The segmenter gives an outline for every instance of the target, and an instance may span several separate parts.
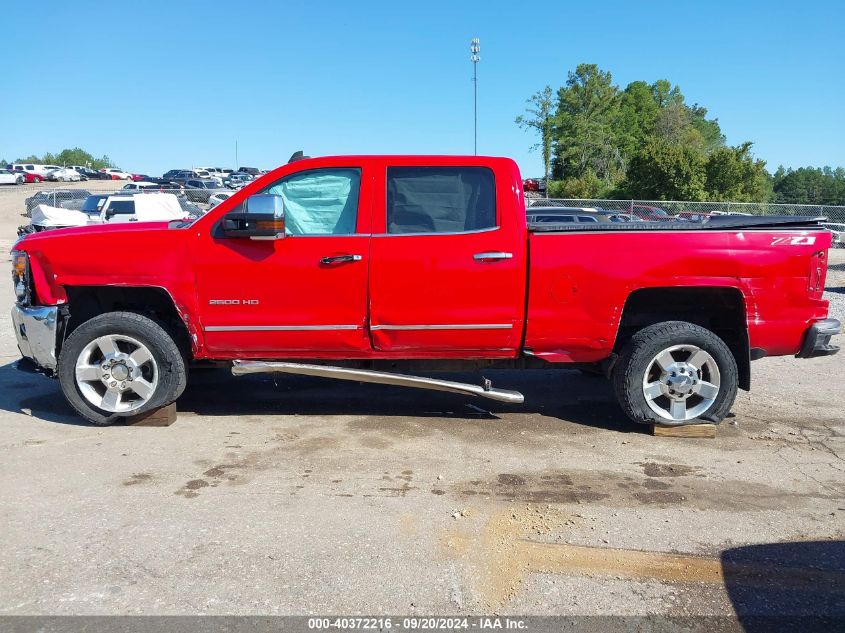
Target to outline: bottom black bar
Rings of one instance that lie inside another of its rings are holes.
[[[347,616],[339,615],[317,616],[0,616],[0,630],[4,633],[273,633],[279,632],[304,633],[335,631],[417,631],[421,632],[454,631],[510,631],[526,633],[616,633],[721,632],[774,633],[799,631],[805,633],[845,631],[845,610],[843,614],[828,617],[818,616],[696,616],[678,617],[654,615],[646,616],[440,616]]]

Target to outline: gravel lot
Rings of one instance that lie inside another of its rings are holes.
[[[131,614],[446,613],[739,615],[740,620],[757,613],[845,612],[845,379],[845,354],[826,359],[767,358],[753,364],[754,391],[740,394],[731,417],[711,440],[655,438],[625,421],[604,381],[569,372],[493,373],[494,382],[526,392],[524,407],[474,401],[455,395],[299,377],[233,377],[225,370],[198,373],[179,404],[179,420],[171,428],[89,427],[72,414],[54,381],[14,370],[17,351],[9,317],[11,284],[0,290],[0,451],[0,614]],[[0,246],[7,254],[20,223],[24,188],[0,190]],[[832,315],[845,321],[845,249],[832,250],[828,289]]]

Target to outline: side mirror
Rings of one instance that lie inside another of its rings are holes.
[[[281,239],[285,237],[284,201],[281,196],[269,194],[255,194],[246,199],[245,213],[242,206],[238,211],[232,211],[224,216],[222,222],[222,233],[228,237],[248,237],[252,239]]]

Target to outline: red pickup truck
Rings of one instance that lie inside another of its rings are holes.
[[[700,420],[719,422],[728,412],[739,388],[750,389],[750,361],[766,356],[793,355],[803,358],[836,353],[829,339],[841,329],[822,297],[831,234],[812,218],[714,217],[702,223],[658,222],[527,225],[521,174],[512,159],[487,157],[349,156],[298,160],[259,178],[199,219],[184,222],[123,224],[63,229],[26,236],[14,246],[15,329],[24,362],[58,378],[69,404],[93,424],[106,424],[174,402],[184,390],[190,365],[207,361],[231,362],[233,373],[286,372],[453,391],[509,402],[523,402],[520,393],[494,388],[486,378],[476,385],[424,376],[432,372],[491,368],[582,367],[602,370],[613,382],[622,410],[639,423],[684,424]]]

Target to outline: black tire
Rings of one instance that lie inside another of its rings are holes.
[[[79,326],[64,342],[58,362],[58,377],[63,394],[71,406],[85,419],[98,426],[111,425],[130,415],[135,415],[159,408],[175,401],[186,388],[187,375],[184,358],[170,334],[152,319],[133,312],[111,312],[96,316]],[[96,407],[84,397],[77,384],[75,375],[77,358],[91,341],[106,335],[118,335],[129,336],[144,344],[150,351],[158,367],[158,384],[153,394],[144,405],[128,413],[114,413]]]
[[[647,327],[635,334],[624,346],[613,368],[612,381],[617,400],[628,417],[635,422],[643,424],[677,425],[702,422],[719,423],[728,414],[736,396],[738,385],[738,372],[735,358],[725,342],[713,332],[695,324],[682,321],[667,321]],[[720,383],[718,392],[710,405],[693,419],[681,421],[663,418],[650,407],[644,393],[644,379],[656,356],[662,351],[678,345],[693,345],[708,353],[715,362],[719,373]]]

